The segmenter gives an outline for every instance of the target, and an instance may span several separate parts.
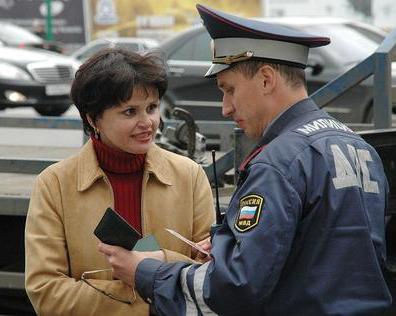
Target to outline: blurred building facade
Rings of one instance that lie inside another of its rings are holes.
[[[66,51],[71,51],[85,43],[89,36],[85,22],[86,4],[86,0],[73,1],[69,0],[51,0],[51,31],[52,39],[65,44]],[[46,1],[40,0],[0,0],[0,21],[12,23],[29,30],[46,39],[47,10]]]
[[[72,51],[93,39],[104,37],[113,37],[117,36],[130,37],[146,37],[161,40],[166,39],[178,31],[200,22],[195,6],[197,2],[208,5],[215,8],[246,17],[261,16],[288,16],[292,15],[311,16],[332,16],[348,18],[367,22],[386,29],[393,29],[396,25],[396,11],[395,0],[247,0],[143,0],[50,0],[52,11],[52,29],[54,40],[64,43]],[[43,29],[46,24],[47,18],[46,1],[40,0],[0,0],[0,21],[8,21],[36,32],[41,31],[44,37]]]
[[[262,1],[260,0],[193,0],[147,0],[143,1],[135,0],[87,0],[89,12],[88,19],[90,26],[91,39],[113,36],[146,37],[153,38],[160,41],[185,28],[201,22],[195,7],[197,2],[246,17],[255,16],[262,11]]]
[[[334,0],[330,1],[326,0],[262,0],[262,15],[270,17],[283,16],[327,16],[351,19],[369,23],[387,30],[392,29],[396,27],[396,11],[395,0]]]

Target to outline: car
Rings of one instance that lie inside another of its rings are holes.
[[[72,58],[57,53],[39,49],[26,49],[6,47],[0,47],[0,109],[22,107],[33,107],[39,114],[49,116],[59,116],[68,110],[72,103],[69,96],[71,83],[78,68],[80,63]]]
[[[158,46],[158,42],[155,40],[146,38],[126,37],[116,37],[112,38],[102,38],[91,41],[77,50],[71,54],[72,57],[82,62],[86,60],[95,53],[104,48],[109,48],[120,47],[128,49],[139,52],[147,51]]]
[[[60,53],[63,53],[63,46],[61,43],[54,41],[46,41],[41,37],[26,29],[16,25],[10,23],[4,22],[0,22],[0,45],[5,46],[9,46],[23,48],[35,48],[44,49]]]
[[[210,37],[205,28],[201,25],[191,28],[161,43],[158,47],[164,54],[168,64],[169,85],[168,90],[164,96],[161,109],[164,118],[171,118],[171,112],[174,107],[180,107],[189,111],[195,120],[214,121],[225,120],[221,114],[222,93],[217,88],[215,79],[203,78],[211,63]],[[287,17],[279,18],[257,18],[263,21],[277,23],[291,28],[325,36],[331,36],[331,45],[311,49],[308,60],[310,67],[306,68],[307,87],[310,94],[363,60],[376,50],[386,36],[385,32],[366,24],[342,19],[311,17],[307,18]],[[352,122],[356,123],[371,122],[373,117],[373,80],[369,78],[353,88],[329,104],[325,108],[330,114],[344,122]],[[396,91],[396,65],[392,64],[393,88]]]

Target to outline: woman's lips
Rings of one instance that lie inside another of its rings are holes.
[[[134,138],[135,139],[140,142],[146,142],[151,141],[152,137],[152,133],[150,132],[142,132],[144,133],[140,133],[133,136]]]

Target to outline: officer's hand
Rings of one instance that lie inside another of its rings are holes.
[[[108,245],[103,243],[99,243],[98,250],[106,256],[106,258],[113,269],[113,277],[122,281],[128,285],[132,287],[134,286],[136,269],[139,263],[146,258],[152,258],[164,261],[164,253],[161,251],[145,252],[133,251],[129,251],[121,247]]]
[[[197,243],[200,246],[206,251],[210,253],[210,252],[212,248],[210,237],[207,238]],[[212,258],[212,257],[198,251],[198,252],[195,259],[200,262],[204,263],[211,260]]]

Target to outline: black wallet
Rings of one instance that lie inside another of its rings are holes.
[[[116,212],[112,208],[107,208],[102,218],[95,229],[94,234],[104,243],[111,245],[119,246],[129,250],[132,250],[136,243],[141,237],[141,234],[137,231],[131,226]]]

